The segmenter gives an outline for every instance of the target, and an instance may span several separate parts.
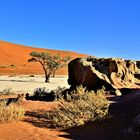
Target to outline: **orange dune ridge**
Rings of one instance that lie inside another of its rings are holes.
[[[47,52],[53,55],[54,54],[59,54],[63,57],[67,56],[71,56],[73,58],[80,57],[84,57],[88,56],[84,54],[75,53],[77,52],[66,51],[54,50],[48,49],[36,48],[22,45],[16,44],[11,43],[3,41],[0,41],[0,74],[3,75],[3,74],[8,75],[25,74],[44,74],[44,72],[42,69],[42,68],[39,63],[29,63],[28,60],[30,58],[29,53],[33,51],[43,52]],[[61,75],[66,75],[67,73],[67,68],[63,68],[59,70],[58,70],[56,74]]]

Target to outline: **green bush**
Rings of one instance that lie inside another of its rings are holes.
[[[109,103],[106,98],[103,92],[105,90],[99,90],[95,93],[92,91],[90,92],[85,89],[87,88],[82,88],[84,87],[80,86],[73,92],[72,93],[70,97],[69,95],[69,100],[68,102],[64,100],[63,99],[58,102],[60,102],[60,106],[54,110],[47,112],[47,116],[48,118],[51,122],[54,127],[56,127],[67,128],[80,126],[92,121],[98,121],[102,120],[108,115],[108,111]]]
[[[6,123],[14,121],[18,121],[18,120],[22,119],[25,113],[24,109],[20,107],[16,107],[12,105],[8,106],[6,106],[5,102],[0,102],[0,123]]]

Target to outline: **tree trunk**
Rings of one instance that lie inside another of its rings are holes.
[[[50,81],[50,76],[46,75],[45,78],[45,83],[49,83]]]
[[[48,83],[50,82],[49,79],[50,81],[51,71],[49,74],[45,74],[45,82]]]
[[[53,73],[52,77],[53,76],[54,79],[56,70],[54,70]]]
[[[44,71],[45,75],[45,83],[49,83],[50,77],[50,73],[48,74],[47,70],[45,66],[46,65],[44,65],[40,62]]]

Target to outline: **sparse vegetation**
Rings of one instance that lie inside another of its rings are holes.
[[[57,89],[51,90],[45,88],[47,87],[41,87],[36,89],[35,88],[33,95],[31,96],[30,97],[28,93],[26,96],[26,98],[30,100],[30,99],[33,100],[37,100],[50,101],[59,100],[63,98],[64,98],[62,94],[63,92],[66,88],[64,87],[58,87]]]
[[[13,94],[12,90],[13,89],[9,87],[4,89],[0,92],[4,95],[9,95]]]
[[[27,61],[30,62],[39,62],[41,65],[45,73],[45,82],[49,82],[49,80],[52,73],[53,75],[54,77],[55,75],[56,70],[57,70],[63,67],[70,61],[71,57],[69,56],[62,58],[59,54],[55,55],[50,55],[49,53],[43,52],[32,52],[29,54],[32,58]]]
[[[14,74],[10,74],[9,77],[15,77],[17,75],[13,73]]]
[[[10,67],[16,67],[16,65],[15,64],[11,64]]]
[[[0,123],[6,123],[14,121],[18,121],[18,120],[22,119],[25,113],[24,109],[20,107],[16,107],[12,105],[8,106],[6,106],[5,102],[0,102]]]
[[[40,87],[40,88],[35,89],[33,95],[33,97],[37,97],[37,98],[45,96],[47,96],[45,95],[51,92],[44,87]]]
[[[9,66],[4,65],[0,65],[0,68],[7,68]]]
[[[17,66],[14,64],[10,64],[12,65],[0,65],[0,68],[12,68]]]
[[[62,87],[58,86],[55,90],[53,90],[55,96],[55,100],[60,100],[64,98],[64,95],[62,94],[66,89],[66,87]]]
[[[103,90],[99,90],[95,93],[92,91],[90,92],[85,89],[87,88],[82,88],[84,87],[80,86],[70,95],[69,96],[69,101],[66,101],[62,99],[58,102],[60,102],[60,104],[59,108],[56,109],[46,113],[46,114],[48,118],[52,123],[53,126],[56,127],[67,128],[80,126],[85,124],[89,122],[96,121],[98,120],[99,121],[103,120],[108,114],[108,111],[109,103],[106,98],[104,92],[103,94]]]
[[[35,75],[29,75],[29,77],[35,77]]]
[[[44,86],[43,88],[39,88],[35,89],[33,94],[31,97],[28,92],[26,95],[26,100],[33,100],[48,101],[54,101],[55,100],[55,96],[53,91],[49,90],[47,90]]]

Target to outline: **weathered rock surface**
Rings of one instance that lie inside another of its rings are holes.
[[[139,69],[137,65],[138,65],[136,61],[124,60],[123,59],[107,58],[106,59],[102,58],[89,57],[87,58],[77,58],[73,60],[69,63],[68,68],[69,77],[68,82],[71,86],[71,88],[75,88],[76,86],[81,85],[85,86],[90,90],[99,88],[103,86],[104,86],[111,90],[112,89],[117,91],[116,94],[120,95],[120,92],[118,92],[118,89],[125,88],[131,88],[135,83],[136,79],[135,74],[136,74],[138,78],[138,71]]]

